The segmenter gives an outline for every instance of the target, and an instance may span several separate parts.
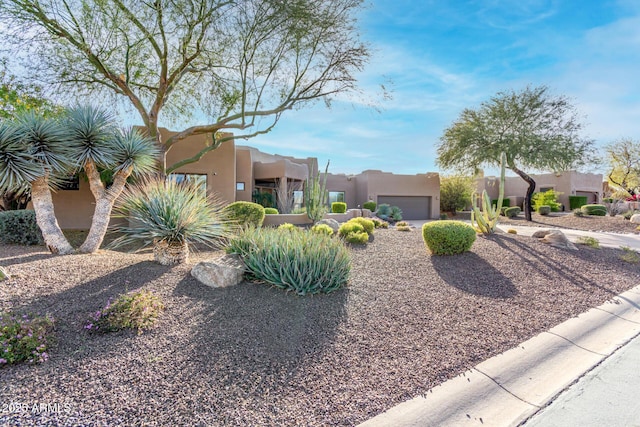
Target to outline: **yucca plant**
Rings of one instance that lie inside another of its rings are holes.
[[[80,168],[84,169],[96,202],[91,227],[84,242],[79,248],[79,252],[92,253],[99,249],[106,233],[115,201],[125,187],[128,178],[133,174],[141,175],[151,173],[154,169],[159,152],[153,140],[142,135],[139,131],[132,129],[121,130],[116,127],[113,117],[105,110],[90,106],[79,106],[68,110],[66,126],[71,146]],[[101,179],[101,170],[109,170],[113,172],[112,181],[108,187]]]
[[[64,129],[58,121],[45,118],[32,112],[27,112],[17,116],[14,124],[9,126],[15,126],[14,130],[5,130],[8,143],[3,144],[4,164],[1,168],[10,171],[7,180],[23,189],[30,189],[37,222],[41,230],[47,247],[53,253],[68,254],[74,250],[61,231],[54,213],[51,191],[56,188],[60,178],[72,173],[76,163]],[[18,137],[19,144],[10,142],[13,137]],[[25,152],[18,154],[15,150]],[[5,175],[1,169],[0,174]]]
[[[230,234],[230,224],[226,218],[220,201],[209,199],[204,195],[199,187],[187,181],[180,183],[170,179],[166,180],[159,177],[143,179],[139,184],[126,188],[114,206],[115,217],[129,219],[129,225],[114,227],[115,231],[123,234],[112,242],[110,247],[115,248],[126,245],[137,244],[143,247],[153,245],[154,259],[162,265],[168,265],[187,262],[189,254],[189,245],[200,244],[211,247],[218,247]]]

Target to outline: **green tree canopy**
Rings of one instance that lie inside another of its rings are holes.
[[[500,92],[475,109],[465,109],[454,123],[446,129],[440,140],[437,162],[439,166],[445,169],[454,169],[460,172],[476,172],[481,166],[499,166],[501,153],[506,153],[506,167],[518,175],[529,184],[526,195],[525,210],[526,219],[531,220],[531,197],[535,189],[535,182],[525,170],[562,171],[576,168],[592,161],[593,142],[581,136],[582,125],[575,108],[566,97],[552,95],[546,86],[527,88],[519,92],[513,91]]]
[[[605,148],[609,167],[607,175],[608,182],[613,187],[621,191],[623,196],[629,197],[640,194],[640,141],[635,141],[629,138],[624,138],[607,145]]]
[[[108,101],[105,95],[114,95],[137,111],[150,136],[154,138],[164,153],[172,146],[190,135],[212,133],[214,142],[197,155],[164,169],[169,172],[200,157],[230,138],[248,138],[271,131],[285,111],[321,99],[329,102],[335,94],[357,91],[355,73],[362,69],[369,55],[357,32],[355,15],[362,6],[362,0],[157,0],[144,2],[131,0],[3,0],[0,9],[4,40],[9,41],[16,54],[28,55],[35,76],[71,95],[93,95],[92,99]],[[161,141],[158,124],[166,109],[166,117],[189,122],[200,116],[205,117],[167,140]]]

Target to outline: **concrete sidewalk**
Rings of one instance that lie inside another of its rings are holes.
[[[582,426],[599,425],[616,426],[610,422],[591,424],[587,423],[569,424],[554,420],[558,413],[552,409],[543,409],[577,380],[615,354],[624,360],[626,353],[615,353],[629,342],[633,342],[628,363],[611,362],[613,375],[623,378],[638,376],[636,353],[637,338],[640,334],[640,285],[614,298],[610,301],[540,334],[512,349],[485,361],[460,375],[432,389],[424,395],[398,405],[360,425],[364,427],[429,427],[474,425],[479,426],[520,426],[538,412],[543,410],[540,421],[531,419],[530,423],[538,422],[537,426]],[[589,400],[581,403],[579,396],[576,401],[584,407],[590,407],[591,413],[616,413],[632,416],[637,415],[634,408],[624,401],[608,400]],[[622,392],[637,398],[638,389],[632,382],[625,386],[623,381]]]

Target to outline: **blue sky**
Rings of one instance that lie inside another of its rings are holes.
[[[640,139],[640,2],[633,0],[576,2],[567,0],[478,0],[474,1],[410,0],[373,0],[360,17],[361,36],[371,46],[373,56],[365,71],[358,76],[364,99],[379,99],[380,111],[347,101],[337,102],[329,110],[322,104],[296,111],[287,112],[272,132],[245,142],[266,152],[301,157],[317,157],[322,168],[330,160],[330,172],[353,174],[368,169],[377,169],[400,174],[410,174],[439,171],[435,164],[436,150],[440,135],[458,116],[464,108],[474,108],[500,90],[521,90],[528,85],[548,85],[552,93],[570,97],[587,124],[584,133],[600,146],[622,137]],[[379,86],[382,82],[391,89],[393,100],[381,100]]]

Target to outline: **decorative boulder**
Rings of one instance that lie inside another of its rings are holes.
[[[640,214],[635,214],[631,216],[630,221],[632,223],[636,224],[640,224]]]
[[[9,274],[3,267],[0,267],[0,282],[5,280],[10,279],[11,276]]]
[[[572,242],[571,243],[562,231],[558,230],[541,230],[536,232],[531,236],[535,238],[540,238],[543,243],[547,243],[554,247],[560,248],[564,248],[574,250],[579,250]]]
[[[337,233],[340,227],[340,224],[334,219],[328,218],[330,219],[323,219],[317,222],[316,225],[320,224],[324,224],[328,225],[332,229],[334,233]]]
[[[245,265],[239,255],[235,254],[226,254],[218,258],[200,262],[193,267],[191,271],[192,276],[205,285],[215,288],[234,286],[242,282],[245,269]]]

